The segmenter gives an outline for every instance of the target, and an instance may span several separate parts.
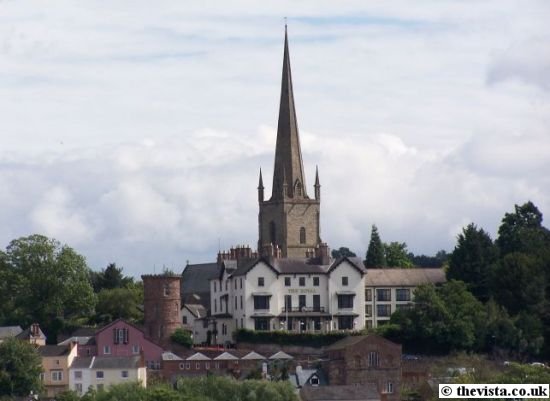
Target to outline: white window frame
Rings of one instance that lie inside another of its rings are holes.
[[[112,354],[111,353],[111,347],[109,345],[105,345],[103,348],[103,354],[108,355]]]
[[[56,382],[63,381],[63,371],[59,370],[52,370],[51,373],[51,380],[52,382]]]

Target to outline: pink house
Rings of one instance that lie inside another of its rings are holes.
[[[79,346],[79,356],[95,356],[110,357],[133,356],[143,354],[146,366],[152,370],[159,370],[161,366],[163,348],[153,342],[145,337],[143,331],[138,327],[121,319],[118,319],[96,331],[93,337],[90,337]]]

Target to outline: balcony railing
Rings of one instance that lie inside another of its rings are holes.
[[[281,310],[282,313],[299,312],[316,312],[325,313],[326,309],[325,307],[317,306],[304,306],[300,307],[282,307]]]

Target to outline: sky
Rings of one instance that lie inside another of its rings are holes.
[[[313,194],[314,172],[318,165],[322,189],[321,236],[333,249],[344,245],[363,257],[368,244],[372,225],[376,223],[383,242],[405,242],[414,254],[435,254],[440,248],[452,252],[461,229],[472,221],[496,237],[502,216],[531,199],[543,214],[550,211],[550,2],[543,0],[416,1],[307,1],[130,1],[0,0],[0,250],[13,239],[38,233],[54,238],[85,256],[90,267],[99,270],[113,261],[131,276],[159,272],[165,267],[181,272],[186,263],[214,262],[218,250],[245,244],[257,247],[257,185],[260,166],[269,194],[273,169],[285,23],[287,17],[294,91],[308,191]]]

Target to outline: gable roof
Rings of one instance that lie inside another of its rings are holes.
[[[374,334],[369,334],[367,335],[350,335],[340,340],[325,348],[325,351],[331,351],[344,349],[355,345],[363,341],[373,340],[378,341],[384,342],[391,346],[396,347],[400,347],[402,346],[389,340],[381,336]]]
[[[31,331],[31,327],[29,327],[18,334],[17,333],[16,338],[21,339],[29,339],[32,337],[34,338],[34,335],[33,337]],[[38,328],[38,338],[42,338],[45,339],[47,338],[39,326]]]
[[[444,269],[440,268],[388,268],[384,269],[369,269],[366,279],[366,286],[401,286],[405,287],[410,286],[417,286],[423,284],[438,284],[445,283],[446,279]]]
[[[100,328],[96,331],[96,335],[104,331],[114,325],[120,322],[132,327],[143,334],[145,338],[145,334],[143,328],[140,327],[130,322],[129,322],[122,318],[119,318]]]
[[[23,331],[21,327],[19,326],[2,326],[4,327],[0,327],[0,339],[6,339],[4,338],[14,337],[21,333]]]
[[[219,277],[220,268],[216,262],[212,263],[191,264],[187,264],[182,273],[181,290],[182,294],[188,294],[210,292],[210,285],[209,280]]]
[[[252,351],[250,352],[241,358],[243,360],[265,360],[268,359],[254,351]]]
[[[118,357],[101,357],[99,356],[94,358],[92,366],[93,369],[121,369],[128,368],[132,369],[134,368],[138,368],[142,366],[141,361],[141,357],[138,355],[134,356]]]
[[[211,358],[207,357],[207,356],[200,352],[196,352],[196,353],[185,359],[190,361],[194,360],[198,361],[211,360]]]
[[[360,258],[352,257],[342,257],[333,262],[333,264],[329,267],[328,272],[329,274],[333,271],[345,261],[346,261],[353,267],[357,270],[358,270],[361,275],[367,274],[367,270],[364,265],[361,259]]]
[[[262,262],[266,265],[277,275],[279,274],[278,270],[265,258],[264,257],[260,257],[252,260],[247,263],[244,263],[240,266],[233,272],[232,276],[240,276],[245,275],[256,266],[261,262]]]
[[[191,314],[197,318],[205,317],[207,313],[207,311],[205,307],[201,304],[185,304],[184,303],[183,308],[188,309]]]
[[[77,357],[75,358],[74,358],[72,363],[70,367],[70,369],[74,369],[89,368],[91,367],[95,357]]]
[[[38,348],[38,350],[39,354],[43,357],[58,357],[62,356],[67,355],[69,354],[70,350],[69,346],[51,345],[46,345]]]
[[[239,358],[235,356],[228,352],[223,352],[223,353],[214,358],[214,360],[238,360]]]
[[[279,351],[268,358],[271,360],[280,360],[295,359],[290,355],[288,354],[283,351]]]
[[[168,351],[162,353],[161,358],[163,361],[168,360],[182,360],[184,359],[177,355],[172,352],[168,352]]]

